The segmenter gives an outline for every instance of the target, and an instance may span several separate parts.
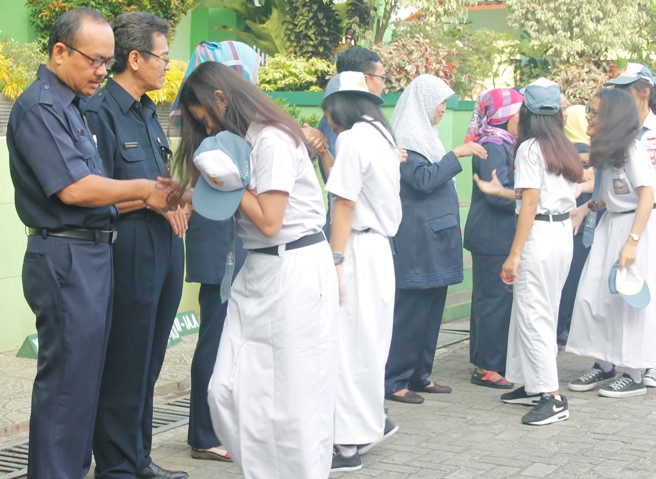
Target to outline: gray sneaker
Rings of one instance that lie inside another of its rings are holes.
[[[599,389],[599,395],[605,397],[618,398],[634,396],[646,394],[646,387],[644,382],[636,383],[628,374],[624,374],[609,385]]]
[[[351,456],[347,457],[342,454],[337,446],[333,446],[333,456],[332,461],[331,472],[343,472],[356,471],[362,469],[362,464],[360,456],[357,451]]]
[[[643,383],[648,387],[656,387],[656,368],[647,368],[643,376]]]
[[[588,391],[593,389],[597,386],[612,380],[616,377],[616,373],[615,368],[608,372],[604,372],[596,362],[593,367],[583,372],[579,377],[568,384],[568,387],[571,391],[582,392]]]
[[[553,395],[546,393],[541,395],[541,398],[537,405],[530,410],[527,414],[522,417],[522,423],[529,425],[545,425],[569,419],[568,403],[565,396],[561,394],[561,400],[556,399]]]
[[[539,402],[541,398],[541,394],[527,394],[523,386],[512,391],[504,394],[500,396],[501,401],[508,404],[517,404],[529,406],[535,406]]]
[[[398,431],[399,426],[394,423],[387,415],[385,421],[384,432],[383,436],[379,439],[370,443],[359,445],[357,446],[358,454],[363,455],[370,451],[374,447],[378,445]]]

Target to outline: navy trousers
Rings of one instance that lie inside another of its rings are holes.
[[[426,289],[396,289],[393,332],[390,350],[386,366],[385,393],[390,394],[406,388],[419,389],[430,383],[429,377],[432,371],[439,332],[445,305],[448,286],[443,287]]]
[[[214,369],[220,340],[226,316],[228,302],[221,304],[220,293],[220,285],[200,284],[199,300],[201,320],[198,336],[198,340],[191,365],[191,398],[188,435],[188,443],[192,448],[206,449],[223,444],[215,433],[212,425],[208,403],[208,386]]]
[[[470,362],[480,368],[501,373],[505,373],[509,326],[513,297],[511,287],[505,285],[498,276],[507,255],[488,255],[472,254],[472,264],[473,282],[470,321]]]
[[[110,334],[101,389],[94,441],[94,454],[96,462],[95,478],[114,478],[134,478],[135,473],[151,464],[153,397],[154,387],[163,363],[168,339],[182,293],[184,259],[182,240],[174,235],[169,224],[163,216],[148,212],[147,218],[126,218],[118,221],[118,238],[114,246],[115,289],[112,326]]]
[[[103,362],[111,318],[112,276],[112,253],[110,244],[51,237],[30,236],[24,260],[22,277],[25,298],[35,315],[39,342],[37,373],[32,394],[28,472],[28,479],[82,479],[90,468],[92,438]]]

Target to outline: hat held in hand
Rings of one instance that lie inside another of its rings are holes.
[[[251,174],[250,161],[250,147],[243,138],[228,131],[222,131],[216,135],[204,139],[193,155],[193,162],[201,174],[195,187],[192,200],[194,208],[198,214],[208,219],[217,221],[229,219],[239,207],[244,192],[250,181]]]
[[[609,276],[609,289],[612,294],[620,294],[625,301],[632,307],[638,309],[645,308],[650,302],[650,292],[647,284],[639,270],[635,264],[622,268],[619,267],[618,262],[615,262],[611,269]]]

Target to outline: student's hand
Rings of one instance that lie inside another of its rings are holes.
[[[163,187],[168,189],[170,193],[168,201],[169,205],[169,209],[173,209],[177,206],[183,207],[187,204],[192,204],[193,188],[187,188],[183,190],[179,187],[179,183],[175,180],[171,178],[158,177],[157,182]]]
[[[570,212],[570,217],[573,229],[573,235],[577,235],[581,225],[585,219],[589,210],[586,203],[584,204],[574,210]]]
[[[473,178],[480,191],[485,194],[493,195],[498,196],[505,188],[498,179],[495,168],[492,172],[492,177],[490,181],[485,181],[479,178],[478,174],[474,174]]]
[[[403,163],[407,162],[408,154],[406,149],[399,147],[397,148],[400,154],[400,159],[401,163]]]
[[[502,267],[501,275],[504,282],[508,284],[513,283],[517,275],[517,268],[519,264],[520,257],[517,255],[510,254],[507,258]]]
[[[149,184],[147,195],[143,200],[146,207],[158,213],[163,213],[169,211],[170,207],[169,202],[169,194],[173,191],[171,187],[166,184],[163,184],[158,181],[152,181],[148,180]]]
[[[320,155],[328,149],[328,145],[327,141],[325,137],[320,130],[312,127],[308,124],[304,122],[302,129],[303,133],[305,137],[306,145],[311,158],[313,158]]]
[[[475,155],[484,160],[487,159],[487,151],[482,146],[477,143],[473,142],[469,142],[455,148],[452,150],[457,157],[465,157]]]
[[[177,237],[182,238],[188,227],[187,220],[187,214],[186,210],[179,207],[163,214],[169,223],[174,233]]]
[[[620,251],[618,262],[619,267],[623,268],[631,265],[635,262],[637,255],[637,243],[629,237],[626,242]]]

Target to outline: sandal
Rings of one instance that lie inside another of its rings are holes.
[[[514,388],[514,384],[509,381],[495,371],[479,372],[475,370],[471,378],[471,383],[482,386],[487,387],[499,389],[510,389]]]
[[[212,460],[224,462],[231,462],[232,460],[229,452],[225,448],[221,446],[206,449],[192,448],[191,453],[191,457],[194,459],[208,460]]]

